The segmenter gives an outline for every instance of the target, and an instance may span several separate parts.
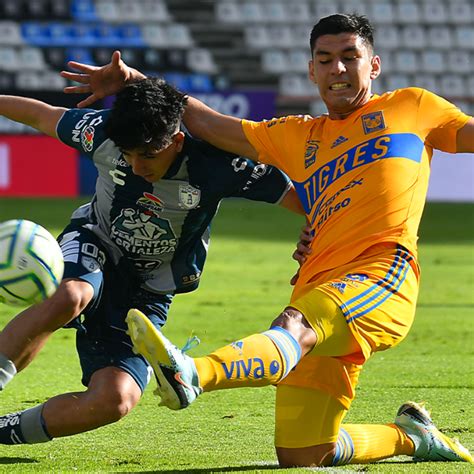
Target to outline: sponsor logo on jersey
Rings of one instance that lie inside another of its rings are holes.
[[[112,157],[112,159],[111,160],[114,165],[122,167],[128,167],[130,166],[123,157],[123,155],[118,156],[120,157]]]
[[[383,113],[382,111],[378,111],[361,116],[364,132],[366,135],[372,133],[376,131],[384,130],[386,127],[384,120]]]
[[[248,164],[246,159],[242,157],[236,157],[238,158],[234,158],[231,164],[235,172],[243,171],[247,167],[247,163]]]
[[[188,184],[183,185],[179,185],[179,206],[186,209],[193,209],[197,207],[200,201],[201,195],[201,191],[198,189]]]
[[[150,272],[154,270],[155,270],[161,266],[162,262],[161,260],[151,260],[153,261],[148,260],[134,259],[133,262],[136,269],[140,272]]]
[[[421,160],[424,144],[417,135],[410,133],[399,133],[379,136],[361,143],[321,166],[308,178],[302,182],[294,181],[294,185],[306,212],[310,214],[311,210],[329,186],[348,173],[362,166],[366,166],[383,159],[407,159],[419,163]]]
[[[250,177],[246,182],[245,186],[242,189],[245,191],[249,189],[254,183],[265,175],[267,171],[267,165],[261,163],[257,165],[256,165],[252,171],[252,173]]]
[[[83,256],[81,259],[81,264],[82,262],[83,267],[91,273],[98,273],[100,270],[100,265],[98,261],[95,258],[87,256]]]
[[[227,379],[237,379],[245,377],[251,377],[255,379],[260,379],[264,377],[265,373],[265,366],[263,360],[259,358],[250,358],[246,360],[231,361],[229,365],[223,362],[221,364],[223,368],[225,375]]]
[[[243,341],[235,341],[231,343],[231,347],[236,350],[239,354],[241,356],[243,355],[242,351],[243,347]]]
[[[178,243],[178,240],[175,235],[168,219],[159,218],[153,212],[148,210],[144,212],[131,208],[121,209],[120,215],[111,223],[111,238],[125,253],[133,257],[146,256],[154,256],[175,252]]]
[[[331,148],[334,148],[347,141],[348,139],[345,137],[341,135],[332,143]]]
[[[331,282],[330,285],[336,289],[342,294],[344,293],[347,285],[345,284],[347,283],[339,282]]]
[[[92,151],[94,143],[94,140],[95,130],[94,126],[89,125],[82,130],[81,135],[81,143],[84,150],[88,152]]]
[[[139,198],[136,203],[138,205],[156,213],[163,211],[164,207],[164,204],[162,200],[156,196],[148,192],[144,192],[142,197]]]
[[[305,158],[304,156],[305,162],[305,170],[316,162],[316,158],[317,152],[319,148],[319,141],[317,140],[308,140],[305,152]]]

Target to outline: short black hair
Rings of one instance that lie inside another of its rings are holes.
[[[129,150],[150,147],[161,149],[169,144],[172,138],[178,130],[187,102],[186,96],[160,78],[149,77],[126,86],[123,90],[118,93],[105,127],[107,135],[120,149]]]
[[[335,35],[341,33],[354,33],[361,37],[366,45],[373,50],[374,44],[374,29],[367,17],[363,15],[351,14],[340,14],[338,13],[322,18],[313,28],[311,32],[310,40],[311,56],[313,54],[317,38],[323,35]]]

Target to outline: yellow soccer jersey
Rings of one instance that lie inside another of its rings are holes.
[[[343,120],[332,120],[326,115],[314,118],[307,116],[290,116],[263,122],[243,121],[243,129],[248,139],[259,154],[259,161],[278,167],[288,175],[294,184],[315,234],[310,255],[300,271],[298,286],[307,282],[317,273],[343,265],[351,261],[372,245],[382,242],[400,243],[416,256],[417,233],[426,197],[433,148],[455,153],[457,132],[470,118],[449,102],[423,89],[407,88],[373,97],[368,103]]]

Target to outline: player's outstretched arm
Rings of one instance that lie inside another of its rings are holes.
[[[82,85],[73,86],[69,86],[64,89],[64,93],[75,93],[88,94],[90,95],[76,105],[79,107],[86,107],[103,98],[109,95],[113,95],[121,90],[128,84],[145,78],[146,76],[137,70],[130,67],[122,60],[120,51],[115,51],[112,55],[110,63],[103,66],[94,66],[72,61],[68,62],[68,66],[77,72],[63,71],[59,74],[65,78],[79,83]]]
[[[195,136],[207,141],[217,147],[236,154],[254,159],[258,158],[257,152],[247,139],[243,131],[241,122],[238,118],[218,113],[193,97],[189,97],[188,104],[184,117],[184,122],[189,131]],[[69,86],[64,89],[64,93],[81,93],[90,95],[78,103],[78,107],[86,107],[108,95],[114,94],[120,91],[129,83],[146,78],[146,76],[137,70],[129,67],[121,58],[120,51],[115,51],[109,64],[98,67],[72,61],[67,65],[77,72],[63,71],[59,74],[63,77],[81,84],[77,86]]]
[[[456,151],[459,153],[474,153],[474,118],[472,118],[457,132],[457,138],[456,143],[457,147]]]
[[[4,116],[11,120],[25,124],[34,128],[41,132],[56,138],[56,127],[58,122],[66,110],[65,108],[52,106],[43,102],[33,99],[23,97],[0,95],[0,115]]]

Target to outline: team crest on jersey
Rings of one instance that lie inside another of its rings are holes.
[[[148,192],[144,192],[142,197],[137,200],[137,205],[145,208],[155,213],[161,212],[164,208],[164,204],[162,200],[156,196]]]
[[[94,142],[93,144],[94,139],[95,129],[93,126],[90,125],[88,126],[82,130],[81,135],[81,143],[84,150],[88,152],[92,151]]]
[[[382,111],[376,111],[378,112],[373,112],[369,114],[364,115],[361,117],[364,130],[365,135],[372,133],[376,131],[384,130],[386,127],[384,120],[383,113]]]
[[[315,163],[316,159],[317,152],[319,148],[319,141],[317,140],[308,140],[305,152],[305,169],[306,169]]]
[[[193,209],[197,207],[200,201],[201,194],[200,190],[188,184],[184,185],[179,185],[179,206],[186,209]]]

